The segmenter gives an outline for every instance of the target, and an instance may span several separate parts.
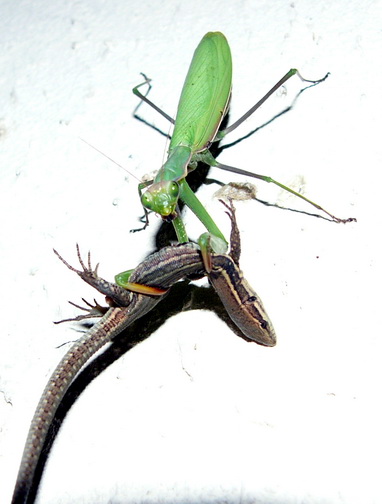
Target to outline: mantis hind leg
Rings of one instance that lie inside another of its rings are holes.
[[[286,191],[305,201],[317,209],[323,212],[331,218],[334,222],[341,223],[356,221],[356,218],[351,218],[341,219],[326,210],[321,206],[299,193],[269,176],[258,174],[244,170],[243,169],[219,163],[212,155],[209,150],[206,150],[196,155],[196,160],[201,161],[209,165],[223,170],[258,179],[276,185]]]

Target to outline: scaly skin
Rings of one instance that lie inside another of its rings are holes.
[[[163,295],[150,296],[126,290],[119,286],[108,282],[97,276],[97,268],[92,269],[89,256],[87,266],[82,260],[77,246],[78,257],[83,270],[77,270],[71,266],[56,252],[58,256],[68,268],[75,272],[85,281],[107,296],[112,305],[97,324],[96,324],[70,348],[56,368],[47,384],[34,414],[26,442],[13,496],[12,504],[25,504],[33,502],[34,495],[31,491],[36,470],[46,438],[49,429],[58,407],[69,387],[78,373],[94,353],[138,319],[153,309],[175,282],[186,277],[201,277],[207,274],[228,314],[246,339],[268,346],[276,345],[276,335],[259,298],[246,281],[239,268],[240,248],[240,236],[235,217],[233,203],[226,205],[231,222],[231,248],[230,255],[214,254],[209,251],[203,256],[198,248],[191,243],[165,248],[150,256],[135,269],[130,278],[130,283],[151,286],[164,291]]]
[[[32,486],[35,473],[51,422],[64,395],[78,373],[87,361],[102,347],[135,321],[147,313],[161,300],[163,296],[148,296],[125,290],[98,277],[96,268],[92,269],[90,263],[90,256],[86,267],[77,251],[83,271],[74,269],[56,253],[67,266],[78,274],[81,278],[111,299],[113,303],[123,306],[111,307],[97,323],[69,349],[56,368],[49,380],[39,402],[32,420],[23,453],[12,500],[12,504],[24,504],[31,501],[27,498]],[[168,247],[150,256],[137,267],[131,277],[133,282],[156,286],[162,289],[166,290],[177,281],[188,275],[204,276],[205,271],[197,248],[192,243],[176,247]]]

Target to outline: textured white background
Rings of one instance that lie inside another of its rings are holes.
[[[278,333],[278,345],[271,350],[240,340],[213,313],[194,312],[177,315],[149,339],[119,360],[93,381],[72,408],[53,447],[40,488],[38,503],[263,503],[373,503],[382,501],[380,479],[381,427],[381,335],[380,322],[381,238],[380,175],[381,165],[381,1],[212,1],[34,0],[0,0],[0,58],[1,295],[0,380],[0,502],[9,502],[30,419],[47,379],[67,347],[56,347],[79,336],[71,325],[53,326],[52,321],[77,314],[65,301],[93,297],[93,292],[51,254],[54,246],[73,264],[76,240],[101,263],[101,275],[111,280],[115,273],[137,264],[151,250],[158,219],[143,233],[131,235],[141,211],[135,179],[81,142],[80,136],[100,148],[138,177],[160,166],[167,148],[163,137],[131,117],[137,101],[131,92],[143,71],[153,78],[152,99],[172,116],[193,51],[205,31],[223,31],[231,46],[235,68],[231,118],[236,118],[265,93],[290,67],[296,67],[310,79],[332,72],[327,82],[303,94],[295,109],[220,157],[221,161],[292,183],[303,175],[306,195],[341,217],[357,216],[357,224],[338,225],[299,213],[283,211],[251,201],[236,204],[243,243],[242,269],[264,302]],[[242,127],[241,134],[261,124],[290,103],[300,86],[297,78]],[[297,208],[310,209],[272,186],[258,182],[259,198]],[[229,224],[209,185],[198,194],[227,233]],[[147,107],[141,107],[147,119],[166,129],[168,124]],[[200,224],[188,213],[185,220],[193,238],[202,232]],[[210,174],[225,181],[244,178],[215,171]]]

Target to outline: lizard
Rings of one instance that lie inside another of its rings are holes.
[[[29,496],[35,473],[48,431],[56,411],[68,388],[78,373],[93,355],[135,321],[154,308],[165,295],[174,283],[186,277],[197,278],[207,275],[232,320],[238,327],[246,339],[268,346],[274,346],[276,342],[275,332],[259,298],[246,281],[239,268],[240,246],[240,237],[232,203],[227,212],[231,220],[231,247],[230,254],[213,254],[207,243],[200,240],[201,248],[190,242],[164,248],[151,255],[138,265],[129,277],[129,285],[143,285],[151,295],[134,292],[123,287],[106,281],[98,276],[98,265],[92,269],[89,253],[87,265],[83,261],[77,244],[77,254],[82,270],[78,270],[70,265],[55,251],[60,260],[71,270],[75,272],[85,281],[107,297],[110,306],[100,320],[85,334],[74,343],[61,360],[48,381],[35,411],[26,441],[11,504],[25,504],[30,502]],[[101,312],[100,306],[96,305],[96,311]],[[80,316],[76,320],[88,317]],[[93,309],[89,316],[94,316]]]

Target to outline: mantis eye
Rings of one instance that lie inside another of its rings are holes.
[[[173,198],[177,198],[179,194],[179,186],[176,182],[172,182],[169,188],[169,193]]]
[[[146,192],[142,195],[141,199],[142,205],[149,210],[152,210],[153,202],[153,197],[151,193],[150,192]]]

